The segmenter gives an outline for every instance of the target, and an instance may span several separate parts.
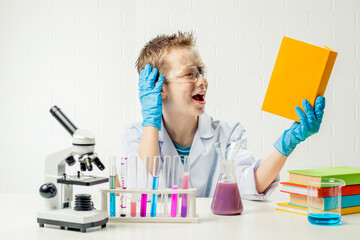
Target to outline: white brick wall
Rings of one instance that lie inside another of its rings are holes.
[[[43,180],[44,157],[54,151],[70,146],[71,138],[49,113],[49,108],[57,103],[78,127],[90,129],[97,137],[97,151],[105,164],[110,154],[121,155],[123,150],[121,137],[124,127],[132,122],[141,120],[137,88],[137,75],[134,63],[143,44],[158,34],[175,32],[179,30],[195,30],[199,49],[203,59],[207,63],[209,72],[209,86],[207,112],[220,119],[238,120],[246,127],[249,140],[248,146],[257,158],[265,158],[273,149],[272,144],[291,123],[291,121],[260,111],[261,106],[282,37],[286,35],[320,46],[327,44],[339,53],[325,96],[327,100],[323,125],[319,133],[304,143],[300,144],[288,160],[280,175],[286,179],[288,169],[348,165],[360,167],[360,1],[356,0],[228,0],[224,1],[192,0],[177,1],[153,0],[119,1],[115,0],[0,0],[0,192],[36,191]]]

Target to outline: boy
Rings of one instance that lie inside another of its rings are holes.
[[[154,156],[184,156],[188,155],[191,160],[190,179],[190,187],[198,188],[197,197],[213,197],[218,177],[220,173],[220,165],[213,144],[219,141],[227,142],[234,141],[241,142],[242,146],[235,158],[235,173],[242,198],[254,200],[262,200],[269,196],[279,182],[279,173],[287,158],[294,149],[296,145],[319,130],[325,105],[325,99],[321,97],[316,98],[315,111],[305,99],[303,104],[306,114],[298,107],[294,108],[301,122],[295,122],[274,144],[275,150],[264,160],[255,161],[250,152],[246,150],[246,135],[245,130],[239,122],[234,123],[226,121],[215,120],[205,113],[206,93],[208,86],[204,65],[198,51],[195,46],[195,41],[192,33],[179,32],[175,34],[158,36],[147,43],[142,50],[136,63],[139,75],[139,94],[143,119],[142,123],[132,124],[125,132],[125,141],[126,149],[129,155],[135,155],[143,159],[144,156],[150,156],[151,160]],[[182,182],[182,168],[180,168],[178,181]]]

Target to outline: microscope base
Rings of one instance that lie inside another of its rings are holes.
[[[63,209],[59,209],[45,210],[37,213],[37,221],[40,227],[44,227],[45,224],[60,226],[61,229],[78,230],[82,232],[86,232],[86,229],[101,226],[101,228],[105,228],[108,221],[108,216],[106,211],[95,210],[89,211],[76,211],[71,208],[67,208]]]

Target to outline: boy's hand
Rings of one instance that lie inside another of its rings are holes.
[[[139,96],[141,105],[141,109],[143,120],[142,126],[154,126],[161,130],[162,106],[161,90],[164,79],[164,75],[160,75],[159,79],[154,87],[154,82],[159,71],[155,68],[152,70],[150,63],[140,72],[139,81]]]
[[[309,102],[305,98],[303,101],[303,107],[305,110],[306,116],[300,107],[296,106],[295,110],[301,122],[294,122],[291,127],[282,134],[278,140],[274,143],[274,147],[284,156],[289,156],[295,148],[297,144],[303,141],[310,136],[318,132],[321,124],[324,112],[325,104],[325,98],[318,96],[315,102],[315,111]]]

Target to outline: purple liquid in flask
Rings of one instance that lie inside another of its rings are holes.
[[[213,199],[211,207],[211,209],[214,214],[221,215],[236,215],[241,214],[242,210],[243,212],[243,207],[237,183],[224,183],[218,182],[217,185]]]
[[[243,207],[235,173],[234,159],[241,146],[240,142],[218,142],[214,144],[214,145],[219,157],[221,165],[221,172],[219,176],[218,181],[213,198],[211,206],[211,209],[214,214],[221,215],[235,215],[239,214],[243,211]]]

